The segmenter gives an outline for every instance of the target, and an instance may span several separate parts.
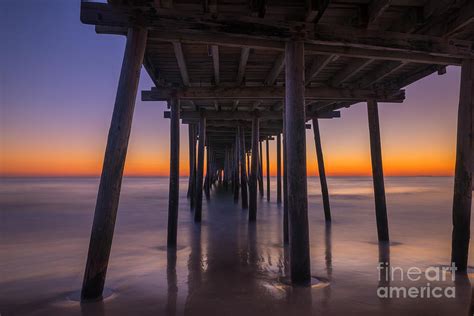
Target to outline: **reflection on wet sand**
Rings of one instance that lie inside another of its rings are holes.
[[[333,224],[325,223],[320,202],[317,196],[310,199],[311,255],[313,282],[312,287],[293,287],[288,284],[289,250],[282,242],[282,210],[275,203],[259,200],[258,223],[248,225],[248,213],[233,203],[231,194],[219,186],[212,189],[211,199],[204,203],[203,221],[201,225],[193,223],[186,196],[181,196],[177,249],[166,250],[166,207],[160,207],[164,197],[156,197],[156,186],[166,197],[167,180],[136,180],[124,181],[124,189],[106,286],[114,290],[114,296],[102,302],[80,304],[76,302],[57,303],[80,287],[92,213],[84,213],[83,209],[93,209],[95,191],[85,179],[71,184],[80,190],[46,212],[54,222],[42,219],[44,227],[30,225],[25,232],[5,235],[0,264],[3,273],[0,288],[0,310],[1,314],[44,315],[127,315],[132,314],[155,315],[345,315],[467,315],[472,312],[473,301],[469,275],[456,275],[456,282],[446,281],[441,286],[455,286],[456,299],[402,299],[377,297],[377,288],[385,286],[422,286],[426,280],[416,283],[392,281],[385,274],[393,266],[425,268],[449,261],[449,227],[445,228],[449,215],[450,194],[440,195],[448,184],[441,179],[433,194],[417,189],[416,204],[412,195],[387,196],[391,207],[391,220],[394,241],[391,245],[377,243],[372,199],[359,196],[333,197]],[[0,230],[13,232],[13,225],[19,226],[26,216],[37,216],[34,200],[20,209],[12,210]],[[343,183],[347,188],[364,186],[366,182],[352,179]],[[43,196],[47,194],[40,188],[33,196]],[[386,262],[382,270],[377,270],[378,262]],[[68,182],[60,182],[57,188],[68,187]],[[423,187],[425,180],[419,180],[415,187]],[[396,185],[402,187],[401,179]],[[86,199],[89,206],[82,205]]]

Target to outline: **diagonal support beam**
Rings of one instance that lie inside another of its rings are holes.
[[[237,85],[241,85],[243,81],[247,64],[249,56],[250,50],[250,48],[248,47],[242,47],[238,70],[237,75],[236,81]]]
[[[268,86],[273,85],[281,72],[282,71],[285,64],[285,54],[281,53],[277,58],[273,65],[272,69],[271,69],[266,78],[264,84]]]
[[[175,55],[181,75],[182,81],[185,86],[189,86],[190,82],[187,68],[182,48],[182,44],[179,42],[173,42],[173,46]]]

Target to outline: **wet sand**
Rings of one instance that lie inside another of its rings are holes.
[[[422,286],[428,282],[423,278],[418,282],[405,281],[380,282],[377,266],[380,259],[390,261],[390,265],[404,268],[417,267],[422,269],[449,264],[451,232],[452,178],[387,178],[386,183],[390,230],[392,241],[390,248],[377,243],[371,178],[329,178],[333,221],[331,226],[325,225],[317,177],[309,179],[309,211],[313,286],[309,288],[290,287],[287,282],[288,252],[282,245],[282,208],[276,204],[273,190],[271,203],[259,199],[258,222],[252,226],[247,223],[247,213],[233,203],[232,195],[221,188],[214,189],[210,201],[204,201],[202,226],[194,224],[186,197],[187,179],[182,177],[177,250],[172,252],[166,249],[167,198],[168,182],[167,178],[125,178],[123,187],[106,284],[110,294],[103,302],[80,304],[77,300],[81,284],[99,179],[2,179],[0,185],[0,277],[0,312],[2,316],[15,315],[307,315],[470,315],[471,285],[468,275],[458,275],[455,280],[436,283],[440,287],[455,287],[456,298],[402,298],[382,299],[377,297],[378,286]]]

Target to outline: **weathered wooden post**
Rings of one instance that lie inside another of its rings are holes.
[[[192,199],[193,195],[195,180],[194,181],[195,175],[196,146],[195,133],[195,129],[194,124],[188,124],[188,130],[189,152],[189,177],[188,186],[187,197]]]
[[[474,161],[473,154],[474,144],[473,140],[474,90],[474,59],[467,59],[462,62],[461,78],[460,97],[458,113],[456,161],[455,172],[453,207],[453,215],[452,248],[451,259],[458,269],[458,271],[466,271],[468,264],[468,256],[470,237],[471,204],[472,198],[472,165]]]
[[[193,210],[195,205],[195,201],[196,179],[196,154],[197,134],[196,125],[194,124],[189,124],[190,132],[191,130],[190,139],[190,175],[189,181],[190,180],[189,186],[190,188],[188,191],[188,197],[190,198],[190,202],[191,210]]]
[[[281,172],[281,136],[280,132],[277,136],[277,204],[281,204],[282,200],[282,196],[281,177],[282,177]]]
[[[126,46],[123,61],[107,143],[98,193],[86,265],[81,294],[81,300],[91,300],[101,298],[103,291],[112,242],[121,186],[124,167],[132,121],[139,78],[145,50],[147,37],[147,30],[140,27],[133,27],[128,30]]]
[[[324,163],[320,134],[318,120],[317,118],[313,118],[312,122],[313,124],[313,128],[315,143],[317,157],[317,161],[322,194],[323,204],[325,219],[327,222],[331,222],[331,216],[329,199],[328,188],[326,178]]]
[[[309,227],[308,222],[306,158],[305,129],[305,111],[304,94],[305,90],[304,81],[304,42],[300,40],[289,40],[286,45],[285,96],[285,124],[287,159],[287,176],[288,204],[290,243],[290,262],[291,280],[293,284],[309,284],[311,279],[310,268]]]
[[[239,147],[240,139],[239,141],[240,133],[239,127],[237,127],[235,138],[234,153],[233,157],[234,165],[234,171],[233,169],[234,175],[235,184],[234,189],[234,203],[238,203],[239,197],[239,189],[240,185],[239,176]]]
[[[259,141],[259,150],[258,169],[258,184],[260,196],[263,197],[264,195],[263,175],[263,158],[262,141]]]
[[[283,197],[283,235],[284,243],[285,245],[289,244],[289,229],[288,208],[288,202],[287,169],[287,154],[285,124],[285,120],[283,117]]]
[[[378,111],[378,106],[376,100],[368,100],[367,104],[368,106],[368,116],[370,139],[371,155],[373,179],[376,214],[377,229],[379,241],[389,241],[389,234],[387,213],[386,206],[383,170],[381,147],[379,122]]]
[[[180,109],[179,100],[174,97],[169,100],[171,109],[170,140],[170,168],[169,191],[168,216],[168,226],[167,247],[176,247],[177,237],[178,209],[179,203],[179,162],[180,128],[179,124],[180,116]]]
[[[249,197],[249,221],[252,222],[256,221],[257,207],[257,185],[258,173],[259,147],[259,118],[256,113],[252,121],[252,144],[251,151],[252,149],[251,160],[251,171],[249,185],[250,196]]]
[[[267,200],[269,203],[270,199],[270,168],[269,149],[269,141],[267,137],[266,142],[266,169],[267,187]]]
[[[240,129],[241,136],[240,139],[240,157],[241,179],[241,186],[242,204],[242,208],[247,210],[248,206],[247,182],[246,158],[245,141],[245,134],[244,129],[242,126]]]
[[[209,144],[205,147],[206,149],[206,172],[204,184],[204,190],[206,198],[206,200],[209,200],[210,198],[210,155]]]
[[[206,138],[206,120],[204,112],[200,112],[199,132],[198,155],[198,161],[196,177],[196,185],[195,198],[196,202],[195,204],[194,221],[197,222],[201,222],[202,216],[202,197],[203,185],[204,163],[204,154]]]

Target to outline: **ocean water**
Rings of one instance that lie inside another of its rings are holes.
[[[325,224],[318,178],[308,178],[311,261],[313,286],[304,288],[288,286],[288,249],[282,246],[282,207],[276,204],[275,178],[272,178],[271,202],[259,198],[257,222],[254,226],[247,223],[248,212],[233,203],[232,194],[219,187],[213,189],[210,201],[203,201],[203,223],[194,225],[186,194],[187,178],[181,178],[177,252],[167,252],[166,245],[168,178],[124,178],[106,284],[108,296],[101,302],[81,304],[77,301],[82,281],[99,178],[66,178],[0,179],[0,315],[318,315],[472,315],[470,274],[433,282],[426,275],[416,282],[398,276],[388,281],[380,278],[379,261],[390,262],[390,266],[406,270],[413,266],[425,272],[432,267],[441,267],[450,263],[451,218],[453,179],[446,177],[388,177],[386,181],[387,203],[391,241],[390,246],[378,245],[377,239],[371,178],[328,178],[333,220],[330,226]],[[443,289],[454,288],[456,297],[379,298],[377,291],[383,286],[422,287],[428,284]],[[471,251],[470,262],[474,259]]]

